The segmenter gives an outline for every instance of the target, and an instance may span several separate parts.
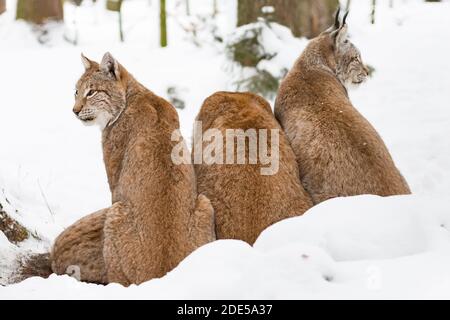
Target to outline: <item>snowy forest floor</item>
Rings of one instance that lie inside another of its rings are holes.
[[[331,200],[312,209],[303,216],[282,222],[265,230],[253,248],[239,241],[218,241],[197,250],[165,277],[126,289],[118,285],[100,286],[80,283],[67,276],[52,276],[48,279],[32,278],[21,283],[0,288],[0,298],[82,298],[86,299],[117,298],[153,299],[176,298],[259,298],[263,299],[300,298],[450,298],[450,58],[450,1],[428,4],[418,0],[396,1],[394,8],[388,8],[388,1],[379,1],[376,25],[369,24],[370,0],[354,1],[349,20],[351,39],[359,47],[366,62],[375,68],[373,79],[351,94],[352,102],[380,133],[413,191],[413,196],[385,198],[366,196]],[[193,17],[186,17],[182,7],[169,7],[169,48],[158,49],[158,7],[156,1],[132,0],[124,5],[125,44],[118,42],[117,16],[104,10],[103,1],[94,6],[88,3],[76,12],[66,4],[66,26],[51,28],[46,44],[40,44],[27,24],[14,21],[14,14],[10,11],[0,17],[0,202],[6,212],[33,233],[34,237],[18,246],[11,244],[0,232],[0,285],[5,282],[17,256],[26,252],[45,252],[62,230],[83,216],[109,205],[110,199],[103,163],[98,129],[84,127],[72,114],[74,85],[82,71],[80,52],[97,61],[105,51],[111,51],[121,63],[145,85],[157,94],[167,98],[167,88],[176,87],[186,102],[185,109],[179,111],[183,135],[190,139],[193,120],[204,99],[216,91],[233,89],[231,81],[233,71],[221,43],[215,43],[210,32],[215,23],[218,28],[217,33],[225,38],[235,29],[236,1],[219,1],[219,15],[211,20],[212,1],[191,0]],[[290,67],[306,44],[305,39],[292,39],[279,48],[278,65]],[[181,28],[194,22],[200,29],[197,39],[201,46],[194,45],[193,37]],[[73,20],[76,14],[80,43],[75,46],[62,39],[74,35]],[[8,0],[8,8],[14,8],[15,0]]]

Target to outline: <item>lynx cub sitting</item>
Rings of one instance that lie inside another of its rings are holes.
[[[79,268],[81,280],[96,283],[119,283],[124,285],[139,284],[150,279],[163,276],[196,248],[215,239],[213,210],[209,201],[204,195],[197,196],[194,172],[192,165],[174,165],[171,160],[171,151],[174,145],[171,139],[172,132],[180,127],[176,111],[169,103],[152,93],[134,79],[108,52],[99,64],[82,56],[85,72],[77,84],[76,101],[73,111],[84,124],[96,124],[101,127],[104,159],[112,196],[112,206],[84,218],[70,227],[57,238],[51,253],[52,270],[59,275]]]

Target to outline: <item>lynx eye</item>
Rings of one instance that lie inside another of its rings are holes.
[[[93,97],[93,96],[98,92],[94,90],[90,90],[87,94],[86,97],[89,98]]]
[[[77,91],[76,89],[74,94],[76,98],[78,95],[78,90]]]

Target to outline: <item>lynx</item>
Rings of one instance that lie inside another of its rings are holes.
[[[367,194],[384,196],[410,194],[410,190],[406,182],[395,165],[387,148],[378,133],[366,119],[355,109],[350,101],[347,90],[349,86],[361,84],[368,77],[368,71],[361,58],[360,52],[349,40],[347,35],[348,27],[346,23],[347,13],[341,23],[338,12],[335,25],[311,41],[280,86],[275,108],[275,114],[286,133],[295,153],[300,170],[302,183],[316,204],[331,198]]]
[[[243,133],[255,129],[266,129],[279,131],[279,151],[279,169],[274,175],[264,175],[261,170],[262,164],[260,160],[255,164],[248,163],[242,164],[228,162],[224,165],[216,164],[195,164],[199,192],[203,193],[210,199],[215,211],[216,223],[216,233],[218,239],[236,239],[245,241],[252,245],[263,230],[275,223],[287,218],[301,215],[312,206],[312,201],[301,185],[298,169],[294,154],[278,123],[275,119],[269,104],[262,98],[256,95],[248,93],[233,93],[219,92],[208,98],[204,103],[196,120],[201,121],[203,133],[211,129],[217,129],[221,134],[221,145],[228,144],[226,131],[235,131],[239,128]],[[250,142],[245,145],[245,154],[250,155]],[[266,149],[272,150],[272,140],[268,138],[269,144]]]
[[[52,269],[57,274],[78,271],[82,281],[105,284],[114,282],[124,285],[139,284],[150,279],[163,276],[196,248],[215,239],[213,209],[208,199],[204,195],[197,196],[193,165],[174,165],[170,157],[172,146],[171,133],[179,128],[178,116],[174,108],[167,102],[154,94],[134,79],[132,75],[107,52],[100,64],[81,56],[86,71],[76,85],[75,104],[73,111],[79,120],[88,125],[98,124],[102,131],[102,140],[105,166],[112,195],[112,206],[83,218],[63,232],[56,240],[51,253]]]

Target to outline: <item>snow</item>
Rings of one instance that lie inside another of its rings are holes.
[[[46,298],[75,299],[81,297],[89,299],[105,298],[110,299],[245,299],[384,298],[449,298],[450,274],[450,218],[448,212],[449,200],[435,205],[436,210],[429,210],[430,199],[417,197],[394,197],[387,199],[374,196],[358,197],[332,200],[315,207],[304,216],[281,222],[265,231],[253,248],[241,241],[221,240],[198,249],[181,263],[177,268],[162,279],[152,280],[138,287],[134,286],[126,289],[118,285],[101,286],[89,284],[82,284],[67,276],[62,277],[52,276],[47,280],[33,278],[0,290],[0,298]]]
[[[353,1],[349,22],[352,41],[361,49],[364,60],[375,68],[374,78],[350,95],[354,105],[376,127],[388,146],[397,164],[412,188],[414,195],[388,198],[365,196],[331,200],[313,208],[303,216],[280,222],[264,231],[253,247],[239,241],[221,240],[198,249],[165,277],[127,288],[115,284],[104,286],[80,283],[68,276],[52,276],[48,279],[32,278],[21,283],[0,288],[0,299],[30,298],[143,299],[185,298],[228,299],[299,299],[332,298],[383,299],[450,298],[450,111],[449,106],[450,62],[448,58],[450,31],[450,2],[428,3],[418,0],[394,1],[394,8],[388,8],[388,1],[379,1],[376,25],[369,25],[370,0]],[[124,4],[125,44],[119,43],[116,14],[103,10],[103,0],[96,5],[88,2],[76,11],[66,3],[66,27],[52,26],[46,44],[39,44],[29,26],[15,21],[12,10],[0,16],[0,142],[0,202],[10,215],[34,233],[41,240],[31,239],[18,246],[11,245],[0,232],[0,284],[5,282],[17,256],[29,252],[45,252],[59,233],[82,216],[108,206],[110,199],[101,153],[99,129],[84,127],[72,114],[74,84],[82,72],[80,52],[98,61],[105,51],[111,51],[140,81],[157,94],[167,97],[169,87],[177,87],[186,103],[185,109],[179,111],[183,135],[190,139],[193,120],[204,99],[215,91],[231,89],[233,75],[222,44],[213,41],[211,35],[216,23],[215,35],[230,40],[236,21],[236,1],[219,1],[219,15],[211,20],[212,1],[191,0],[192,17],[185,16],[183,6],[176,1],[169,3],[169,48],[158,49],[158,7],[156,1],[134,0]],[[275,71],[291,65],[306,44],[305,39],[292,39],[281,26],[265,35],[269,46],[278,54],[274,61],[259,67]],[[75,46],[62,39],[76,34],[72,20],[76,13],[79,44]],[[183,29],[198,28],[197,40]],[[15,0],[8,0],[7,7],[14,8]]]

